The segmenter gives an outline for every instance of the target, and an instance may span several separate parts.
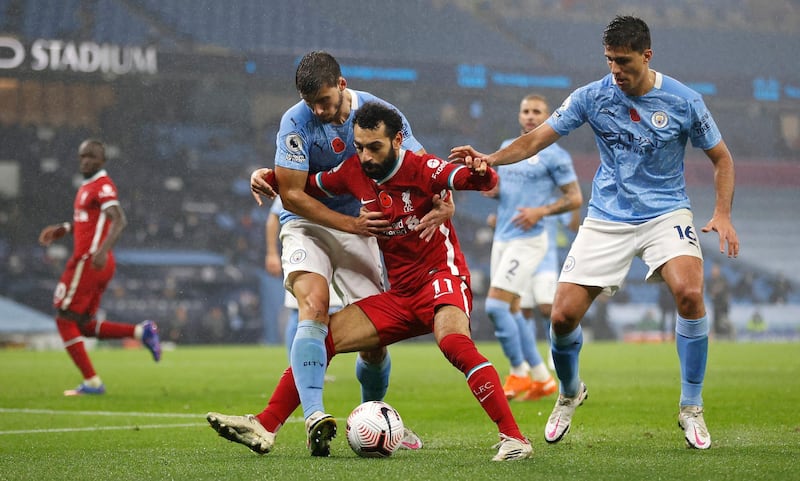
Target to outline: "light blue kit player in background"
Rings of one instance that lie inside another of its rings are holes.
[[[647,280],[663,280],[669,286],[677,307],[676,340],[681,376],[678,423],[690,448],[707,449],[712,443],[704,418],[702,390],[706,367],[709,324],[703,297],[703,261],[697,232],[694,227],[684,174],[684,157],[687,140],[705,153],[713,165],[716,195],[713,216],[701,230],[718,232],[720,252],[736,258],[740,246],[731,218],[734,183],[733,159],[701,96],[678,81],[650,68],[653,53],[648,25],[638,17],[618,16],[609,23],[603,34],[604,53],[611,75],[575,90],[544,124],[491,155],[480,154],[470,146],[453,147],[450,158],[476,157],[494,166],[525,160],[586,122],[594,131],[601,162],[593,181],[587,214],[562,268],[551,317],[551,347],[561,392],[544,430],[545,441],[556,443],[568,432],[573,414],[587,397],[587,390],[578,373],[578,360],[582,342],[580,322],[595,298],[603,291],[612,294],[621,286],[635,255],[641,258],[648,267]]]
[[[507,399],[537,400],[557,392],[556,383],[537,349],[534,323],[526,319],[520,309],[521,298],[534,302],[535,293],[540,295],[537,302],[552,304],[555,287],[554,277],[549,290],[541,287],[534,293],[534,274],[547,253],[550,240],[545,228],[545,219],[576,209],[582,204],[582,196],[570,155],[566,150],[554,144],[522,162],[502,166],[497,169],[499,177],[498,187],[492,192],[498,200],[498,204],[491,258],[491,278],[485,306],[487,314],[495,327],[495,334],[510,364],[510,370],[503,387]],[[519,122],[523,133],[534,129],[548,118],[550,110],[545,98],[531,93],[520,101]],[[553,198],[558,190],[561,196]],[[511,143],[508,139],[503,145]]]

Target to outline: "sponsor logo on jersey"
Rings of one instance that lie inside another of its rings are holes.
[[[342,153],[345,149],[346,147],[345,142],[339,137],[335,137],[331,142],[331,147],[334,153],[338,154]]]
[[[81,209],[79,210],[74,211],[73,217],[73,221],[76,222],[88,222],[89,220],[89,215],[87,211]]]
[[[651,122],[655,128],[663,128],[667,126],[669,122],[669,117],[665,112],[661,111],[655,111],[651,116]]]
[[[431,176],[432,179],[437,179],[438,175],[440,175],[446,166],[446,163],[442,162],[441,162]]]

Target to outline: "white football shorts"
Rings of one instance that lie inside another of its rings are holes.
[[[492,246],[491,261],[491,287],[498,288],[521,296],[531,288],[534,273],[543,259],[547,250],[548,238],[544,230],[541,234],[531,237],[519,238],[506,241],[495,241]]]
[[[520,301],[520,307],[524,309],[532,308],[538,305],[547,304],[552,305],[554,300],[558,279],[558,273],[552,270],[535,273],[533,276],[531,288],[525,290],[521,296]]]
[[[293,292],[287,280],[293,272],[313,272],[325,277],[337,296],[331,296],[331,305],[335,305],[333,300],[338,299],[345,305],[383,291],[383,274],[381,258],[376,238],[360,236],[324,227],[304,219],[292,219],[282,226],[280,233],[282,245],[282,266],[284,274],[284,283],[287,290]]]
[[[681,256],[693,256],[702,259],[702,254],[696,230],[693,225],[693,215],[689,209],[680,209],[637,225],[586,218],[580,228],[562,268],[559,281],[588,286],[603,287],[606,294],[613,295],[623,284],[634,257],[640,257],[649,268],[645,277],[645,281],[657,281],[662,279],[655,271],[670,259]]]

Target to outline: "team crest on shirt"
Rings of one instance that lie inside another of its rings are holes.
[[[338,154],[342,153],[345,149],[346,147],[345,142],[339,137],[335,137],[331,142],[331,147],[334,153]]]
[[[651,116],[651,122],[655,128],[662,128],[666,127],[669,121],[669,117],[665,112],[661,111],[655,111]]]
[[[307,254],[305,250],[303,249],[298,249],[293,252],[289,258],[289,262],[292,264],[297,264],[303,262],[306,258]]]
[[[565,260],[562,269],[563,272],[568,272],[574,269],[575,265],[575,261],[574,257],[570,256],[568,256]]]

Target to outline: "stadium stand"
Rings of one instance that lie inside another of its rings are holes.
[[[68,218],[76,184],[74,149],[83,138],[97,135],[109,143],[110,168],[121,191],[130,225],[119,243],[120,268],[104,306],[110,317],[133,322],[149,312],[163,320],[172,338],[187,342],[261,340],[276,307],[264,301],[271,286],[262,274],[265,209],[255,209],[247,184],[253,167],[271,163],[277,116],[298,97],[291,86],[292,58],[310,49],[324,48],[356,65],[410,65],[441,71],[462,63],[490,65],[498,69],[568,74],[574,85],[605,74],[598,39],[610,11],[637,12],[652,17],[657,48],[655,67],[673,75],[743,85],[741,97],[706,96],[739,165],[742,185],[736,192],[735,220],[744,244],[741,260],[725,264],[724,273],[732,284],[751,274],[757,300],[733,300],[747,306],[767,302],[781,273],[795,286],[800,285],[800,268],[792,243],[798,236],[797,217],[800,147],[787,140],[782,119],[797,114],[797,100],[761,101],[752,99],[752,72],[772,73],[779,64],[795,79],[800,78],[796,64],[787,63],[797,42],[798,12],[794,1],[676,1],[663,11],[657,0],[590,2],[559,0],[427,0],[366,2],[355,13],[349,1],[170,0],[0,0],[0,36],[10,35],[27,42],[39,38],[130,45],[156,45],[166,58],[184,63],[158,76],[123,79],[98,74],[83,82],[70,72],[20,72],[17,76],[0,74],[0,161],[13,161],[19,168],[20,189],[16,197],[0,197],[0,294],[49,314],[53,283],[68,252],[63,245],[44,250],[34,244],[42,223]],[[451,146],[469,142],[488,152],[518,129],[513,113],[527,87],[481,90],[418,82],[394,82],[355,76],[350,85],[389,97],[409,116],[417,136],[430,151],[444,157]],[[484,222],[495,203],[474,193],[459,194],[456,223],[473,272],[476,294],[476,323],[484,323],[481,298],[488,272],[490,238]],[[708,218],[713,201],[709,168],[690,159],[691,187],[698,226]],[[611,307],[656,303],[658,290],[641,282],[643,265],[634,264],[624,294],[611,300]],[[579,179],[586,186],[594,173],[593,140],[586,132],[577,132],[562,142],[579,160]],[[249,58],[269,59],[254,76],[241,70],[194,71],[211,58],[240,66]],[[181,266],[177,259],[211,252],[216,260]],[[374,18],[378,31],[354,27],[355,19]],[[554,103],[572,88],[546,89]],[[708,259],[715,259],[712,236],[703,237]],[[788,304],[800,305],[796,288],[790,292]],[[693,50],[673,38],[692,38]],[[288,64],[275,69],[270,61]],[[162,261],[165,250],[173,260]]]

